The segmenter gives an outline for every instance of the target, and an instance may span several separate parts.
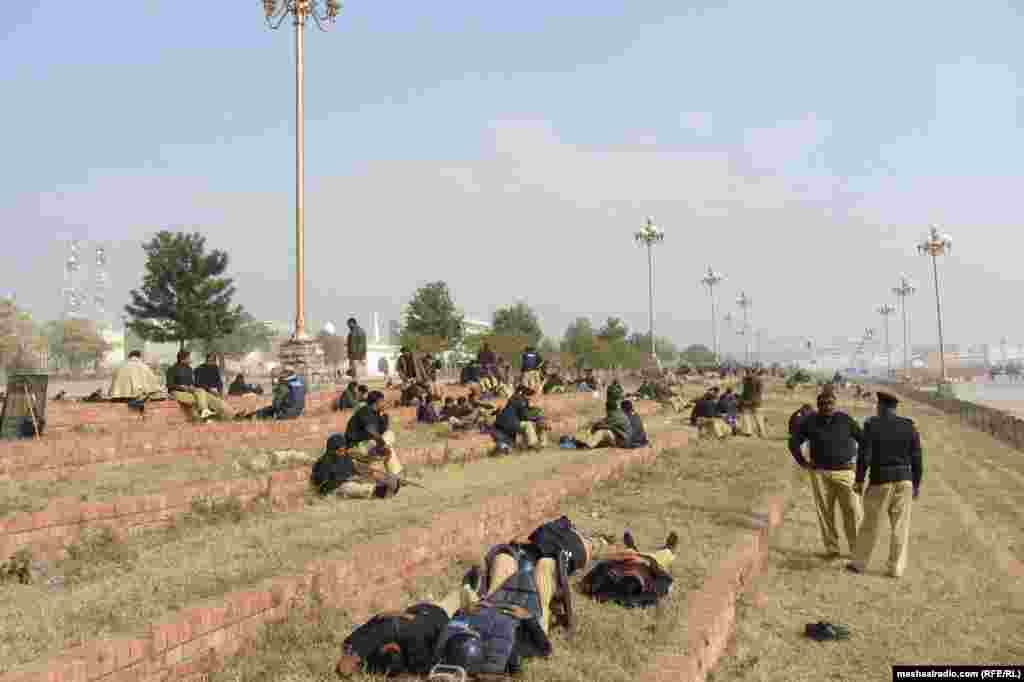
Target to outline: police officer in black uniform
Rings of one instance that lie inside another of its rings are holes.
[[[859,531],[853,558],[846,568],[852,572],[860,573],[865,570],[877,540],[884,514],[888,516],[892,531],[887,573],[894,578],[901,577],[906,567],[912,500],[918,498],[923,469],[920,435],[913,421],[895,414],[898,399],[887,392],[878,392],[877,416],[869,418],[864,425],[864,438],[871,444],[857,461],[855,491],[863,496],[864,517]],[[864,492],[865,478],[869,471],[868,491]]]

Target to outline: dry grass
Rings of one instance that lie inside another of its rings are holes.
[[[561,464],[602,456],[591,452],[552,451],[424,471],[422,480],[430,492],[410,487],[390,501],[310,500],[310,506],[295,513],[244,516],[238,523],[198,525],[171,533],[151,533],[118,547],[116,559],[80,567],[77,580],[63,590],[50,590],[40,585],[14,586],[0,590],[0,619],[6,625],[0,633],[0,672],[84,639],[127,632],[190,604],[278,575],[301,571],[311,559],[344,555],[349,547],[378,538],[401,527],[424,525],[435,513],[471,505],[489,495],[508,493],[508,483],[546,477]]]
[[[964,664],[993,664],[1024,661],[1024,596],[1020,577],[1013,578],[1006,572],[1012,560],[1024,558],[1024,491],[1024,455],[982,433],[960,427],[956,421],[922,405],[901,410],[917,422],[924,438],[925,472],[921,495],[913,510],[908,570],[899,582],[883,576],[884,563],[888,550],[888,533],[875,550],[868,573],[860,576],[842,571],[845,560],[828,563],[815,555],[823,549],[807,483],[800,487],[787,520],[773,540],[770,569],[756,587],[759,597],[742,600],[735,648],[714,678],[720,680],[890,680],[892,665],[923,663]],[[820,620],[842,623],[852,629],[849,641],[821,644],[802,637],[803,625]]]
[[[602,484],[587,497],[567,502],[560,510],[587,531],[619,537],[628,526],[643,548],[658,546],[673,529],[680,535],[680,549],[671,569],[675,582],[673,597],[654,610],[631,610],[577,598],[578,629],[570,639],[561,629],[552,631],[554,653],[550,659],[527,661],[522,681],[596,682],[632,680],[658,653],[686,650],[686,594],[700,585],[753,520],[750,514],[760,497],[790,484],[785,455],[779,453],[777,440],[734,439],[725,443],[704,443],[662,455],[651,469],[633,471],[621,480]],[[253,650],[213,676],[216,682],[268,682],[275,680],[306,682],[336,680],[332,670],[343,641],[354,625],[342,610],[322,609],[311,621],[299,616],[269,627]],[[466,569],[479,557],[465,557],[441,575],[422,579],[406,596],[407,603],[440,597],[458,584]],[[769,410],[773,424],[781,423],[783,411]],[[651,419],[648,426],[656,432],[664,418]],[[680,417],[668,418],[678,426]]]

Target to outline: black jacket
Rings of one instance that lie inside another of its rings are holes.
[[[643,447],[649,444],[649,442],[641,417],[635,413],[627,414],[631,425],[631,436],[629,446],[633,448]]]
[[[864,483],[866,473],[870,470],[870,485],[902,481],[912,481],[915,488],[919,487],[923,472],[920,436],[912,420],[892,414],[869,418],[865,423],[864,436],[870,445],[864,455],[858,459],[856,481]]]
[[[438,637],[449,621],[447,614],[438,606],[428,603],[420,603],[409,608],[402,614],[384,614],[375,616],[350,634],[344,642],[344,650],[362,658],[367,671],[372,674],[381,674],[386,672],[377,662],[374,655],[380,648],[390,643],[397,643],[402,650],[404,670],[391,669],[391,674],[412,674],[421,675],[429,673],[434,663],[434,647]]]
[[[223,392],[223,382],[219,368],[216,365],[204,364],[197,367],[193,372],[194,376],[195,385],[208,391],[212,391]]]
[[[791,437],[797,434],[801,425],[805,419],[816,414],[812,411],[807,413],[806,415],[801,413],[801,410],[796,410],[791,416],[788,423],[788,431]]]
[[[733,417],[737,417],[738,407],[738,400],[734,394],[731,394],[727,396],[723,395],[718,401],[717,408],[719,415]]]
[[[690,421],[691,425],[695,425],[698,418],[713,418],[718,416],[718,407],[715,400],[703,398],[696,402],[692,411]]]
[[[495,428],[509,436],[514,436],[520,432],[520,422],[529,421],[529,402],[519,396],[514,396],[508,400],[506,405],[497,416],[495,423]]]
[[[176,364],[167,369],[166,376],[167,391],[171,392],[178,390],[191,388],[195,386],[195,381],[193,369],[186,365]]]
[[[816,413],[803,420],[797,433],[789,439],[789,448],[793,457],[802,465],[807,464],[801,451],[802,444],[807,441],[810,445],[811,466],[816,469],[827,470],[846,470],[854,468],[854,460],[859,453],[862,458],[870,458],[870,445],[858,423],[846,413],[836,411],[830,417]]]
[[[346,440],[351,447],[360,443],[371,440],[387,431],[388,421],[385,416],[372,410],[370,406],[366,405],[356,411],[354,415],[349,419],[345,433]]]

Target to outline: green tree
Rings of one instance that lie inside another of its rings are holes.
[[[29,314],[19,309],[13,300],[0,298],[0,367],[7,369],[24,369],[34,366],[33,356],[38,353],[44,351],[47,345],[46,340],[40,333]]]
[[[526,337],[530,345],[536,346],[544,336],[536,313],[530,306],[523,302],[518,302],[514,305],[504,308],[500,308],[494,312],[492,322],[493,334],[503,336]]]
[[[401,339],[401,344],[417,352],[436,352],[457,347],[464,336],[463,314],[456,308],[446,282],[436,281],[425,285],[417,289],[404,312]]]
[[[679,357],[679,351],[675,344],[669,339],[655,335],[655,352],[660,360],[667,363],[673,363],[677,361]],[[635,333],[629,336],[629,343],[635,347],[637,351],[646,356],[650,353],[650,333]]]
[[[581,317],[569,324],[563,337],[561,344],[562,351],[574,357],[577,366],[592,363],[596,340],[592,324],[589,318]]]
[[[619,317],[609,317],[604,325],[597,334],[598,337],[610,343],[621,341],[625,341],[629,333],[629,328]]]
[[[182,350],[188,341],[199,340],[209,343],[232,334],[238,326],[242,312],[241,306],[232,306],[231,302],[236,290],[231,279],[223,276],[228,266],[228,254],[219,250],[206,251],[206,239],[201,235],[161,231],[149,242],[143,245],[147,260],[141,289],[130,291],[132,303],[124,308],[131,317],[128,327],[145,340],[160,343],[177,342]]]
[[[684,349],[680,356],[688,364],[697,368],[708,367],[715,364],[715,357],[713,351],[701,344],[692,344]]]
[[[642,366],[644,361],[642,355],[635,346],[628,342],[629,328],[619,317],[609,317],[598,333],[596,339],[596,346],[592,361],[595,367],[606,369],[621,368],[636,368]]]
[[[210,339],[200,339],[195,345],[195,350],[202,354],[214,353],[221,358],[229,358],[237,361],[250,353],[257,351],[269,352],[272,348],[272,339],[275,333],[265,324],[257,320],[247,312],[242,311],[239,315],[237,325],[233,331],[225,335]]]

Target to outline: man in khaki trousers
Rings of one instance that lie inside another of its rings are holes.
[[[858,529],[861,518],[861,497],[854,491],[855,473],[855,460],[858,456],[870,458],[870,445],[856,421],[844,412],[835,411],[836,401],[834,394],[824,392],[818,398],[818,412],[806,418],[789,441],[790,452],[799,465],[808,471],[827,559],[834,559],[840,556],[839,534],[835,521],[835,508],[839,507],[847,542],[852,553],[856,544]],[[810,463],[804,458],[801,448],[804,442],[809,443]]]
[[[863,432],[870,445],[868,452],[857,460],[855,492],[863,493],[866,475],[870,472],[870,481],[863,499],[864,515],[852,560],[846,568],[855,574],[865,571],[873,550],[879,538],[884,515],[888,515],[891,531],[891,537],[888,561],[888,575],[895,578],[901,577],[906,568],[912,501],[918,497],[922,474],[922,452],[920,436],[913,421],[894,414],[899,400],[886,392],[878,392],[877,416],[868,419]]]

